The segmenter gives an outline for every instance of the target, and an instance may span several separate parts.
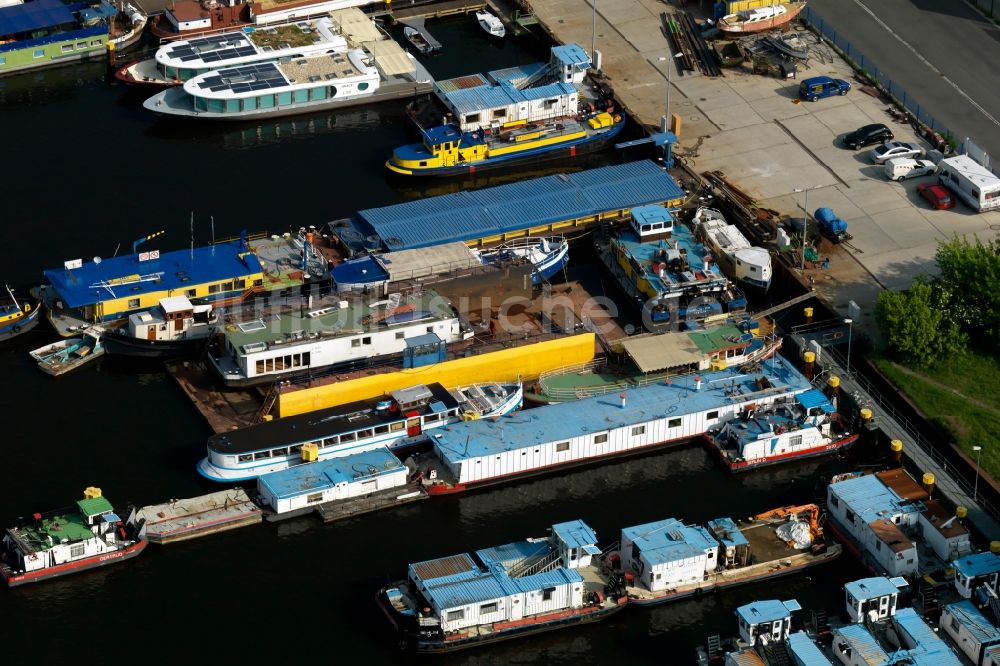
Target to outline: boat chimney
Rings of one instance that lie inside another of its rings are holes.
[[[803,354],[803,366],[802,370],[805,377],[810,381],[813,380],[815,359],[815,352],[809,351],[805,351]]]
[[[620,397],[620,405],[622,409],[626,409],[626,399],[627,401],[626,393],[622,392],[619,397]]]
[[[935,481],[936,480],[934,474],[929,472],[923,473],[922,482],[922,486],[925,491],[928,495],[928,499],[930,499],[932,495],[934,489]]]
[[[805,307],[803,311],[804,313],[804,323],[809,324],[812,322],[814,310],[812,307]]]
[[[839,394],[840,384],[840,379],[836,376],[831,376],[826,385],[824,392],[830,401],[836,403],[836,400]]]
[[[702,379],[700,376],[696,376],[694,380],[695,382],[695,390],[700,392],[702,384]]]
[[[901,467],[901,461],[903,449],[903,441],[896,439],[891,441],[890,446],[890,466],[893,468],[897,468]]]

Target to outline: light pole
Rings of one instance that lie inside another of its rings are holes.
[[[845,318],[844,323],[848,325],[849,329],[848,346],[846,361],[846,375],[850,377],[851,344],[852,340],[852,328],[853,320],[850,318]]]
[[[592,48],[591,53],[592,65],[595,71],[597,71],[596,54],[596,8],[597,0],[591,0],[593,9]]]
[[[668,49],[669,57],[658,57],[659,62],[666,62],[667,73],[666,104],[665,117],[666,127],[663,128],[664,131],[671,131],[670,102],[672,79],[672,69],[674,65],[674,59],[682,56],[682,53],[674,54],[668,42]]]
[[[804,273],[805,267],[805,252],[807,240],[807,233],[809,212],[808,207],[808,192],[812,187],[806,188],[797,188],[793,191],[797,193],[804,192],[804,203],[803,207],[804,211],[802,245],[801,269]]]
[[[976,476],[974,486],[974,502],[977,501],[978,489],[978,484],[980,473],[980,462],[982,446],[973,446],[972,449],[977,454],[976,469]]]

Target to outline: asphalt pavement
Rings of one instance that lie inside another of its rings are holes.
[[[906,90],[908,96],[915,96],[919,104],[952,132],[959,141],[968,136],[991,155],[994,168],[1000,167],[1000,88],[992,83],[997,80],[996,63],[1000,61],[1000,27],[993,24],[962,0],[809,0],[809,5],[823,20],[855,46],[887,76]]]

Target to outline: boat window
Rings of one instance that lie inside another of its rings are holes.
[[[261,374],[265,372],[264,365],[264,360],[260,360],[256,361],[256,372],[257,374]]]
[[[495,109],[493,112],[493,118],[502,118],[506,117],[506,109]]]
[[[129,299],[128,302],[128,308],[138,308],[140,305],[140,299],[136,298],[137,299]]]
[[[789,441],[789,445],[792,447],[796,447],[801,446],[802,442],[802,435],[797,435],[790,438]]]
[[[853,524],[855,519],[855,515],[850,509],[846,509],[845,513],[845,517],[847,521]]]
[[[449,611],[446,614],[446,621],[451,622],[461,620],[463,620],[465,616],[465,612],[464,608],[459,610]]]
[[[566,441],[557,443],[555,448],[556,452],[563,452],[569,450],[570,446],[570,442]]]
[[[265,359],[265,366],[266,372],[273,372],[274,370],[274,359]]]
[[[311,352],[302,352],[302,365],[306,367],[310,366],[311,358]]]
[[[75,48],[73,44],[65,44],[61,46],[61,51],[64,53],[72,52]]]
[[[457,416],[459,411],[458,408],[450,409],[447,413],[451,416]]]
[[[274,95],[263,95],[258,98],[259,109],[266,109],[273,108],[275,105]]]
[[[365,82],[359,82],[357,85],[357,89],[360,91],[364,91],[368,89],[369,87],[369,83]]]
[[[301,356],[300,354],[296,354],[291,356],[292,362],[292,366],[295,367],[301,367]]]
[[[357,435],[358,439],[362,439],[371,438],[373,435],[373,429],[366,429],[364,430],[358,431]]]
[[[673,428],[680,427],[682,423],[682,418],[673,418],[668,421],[668,428]]]
[[[274,360],[274,367],[275,371],[285,370],[285,361],[284,357],[276,357]]]
[[[367,336],[362,339],[362,343],[365,345],[369,345],[372,344],[372,338],[369,336]]]
[[[347,442],[354,441],[357,437],[357,432],[349,432],[351,433],[346,433],[340,436],[340,442]]]
[[[719,413],[716,409],[716,411],[711,411],[706,414],[706,419],[708,420],[717,419],[719,415]]]
[[[636,426],[631,429],[632,436],[636,436],[645,434],[646,430],[646,425]]]
[[[309,100],[309,89],[298,89],[293,91],[293,97],[295,103],[303,103]]]
[[[323,501],[323,492],[317,493],[311,494],[307,496],[307,503],[315,503]]]
[[[45,54],[44,49],[37,49],[33,51],[33,58],[37,59],[40,58],[44,57]]]
[[[291,91],[284,92],[278,93],[277,98],[277,106],[286,106],[291,104],[292,100],[292,95]]]
[[[472,114],[465,115],[465,123],[475,123],[480,121],[480,113],[476,113]]]
[[[268,459],[272,456],[270,450],[262,451],[254,453],[254,459],[257,460],[264,459]]]
[[[423,420],[425,423],[429,423],[438,421],[440,417],[439,414],[434,413],[424,416]]]
[[[485,614],[489,614],[497,612],[498,608],[497,602],[490,603],[481,605],[479,611],[481,615]]]
[[[310,100],[322,100],[328,98],[327,87],[319,87],[317,88],[312,88],[310,91]]]
[[[427,166],[427,162],[425,161],[421,161],[419,164],[420,166],[425,167]]]
[[[252,454],[241,454],[243,455],[239,455],[238,460],[239,462],[243,463],[252,461],[253,457]]]
[[[211,294],[216,294],[220,292],[220,285],[216,284],[212,284],[214,285],[209,285],[208,289],[208,293]]]
[[[292,454],[296,454],[300,453],[302,446],[301,444],[297,445],[294,445],[289,447],[289,453]]]
[[[196,296],[196,289],[189,289],[185,291],[185,295],[189,298],[192,298]]]
[[[839,498],[836,496],[831,496],[830,499],[830,505],[835,508],[839,508]]]
[[[83,544],[72,545],[70,551],[70,557],[75,558],[83,556],[85,552],[85,545]]]
[[[556,588],[549,587],[551,588],[546,588],[542,590],[542,601],[548,601],[552,600],[553,594]]]
[[[383,425],[381,426],[377,426],[374,428],[374,432],[376,435],[381,434],[385,434],[389,432],[389,425]]]
[[[214,113],[222,113],[224,109],[224,100],[218,99],[208,99],[208,111]]]
[[[360,347],[361,343],[361,339],[352,339],[351,342],[351,347],[354,348]]]
[[[395,422],[390,425],[390,429],[393,431],[399,431],[403,429],[404,427],[404,423],[400,421],[401,422]]]
[[[272,457],[279,457],[288,455],[289,452],[288,447],[284,447],[280,448],[272,449]]]
[[[594,436],[593,443],[596,444],[602,444],[608,441],[608,433],[601,433],[603,434],[598,434]]]

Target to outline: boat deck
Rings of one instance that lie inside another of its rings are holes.
[[[411,483],[407,485],[389,489],[380,493],[374,493],[370,495],[337,502],[331,502],[315,507],[316,512],[324,523],[328,523],[401,505],[426,499],[430,496],[418,483]]]
[[[240,487],[189,499],[173,500],[165,503],[143,507],[136,514],[146,520],[147,539],[152,543],[162,544],[196,538],[249,525],[260,523],[262,519],[262,511]]]
[[[213,432],[218,433],[246,426],[252,425],[263,404],[263,396],[259,389],[238,390],[234,389],[221,389],[216,385],[213,375],[203,362],[187,360],[164,364],[167,370],[205,419]]]

